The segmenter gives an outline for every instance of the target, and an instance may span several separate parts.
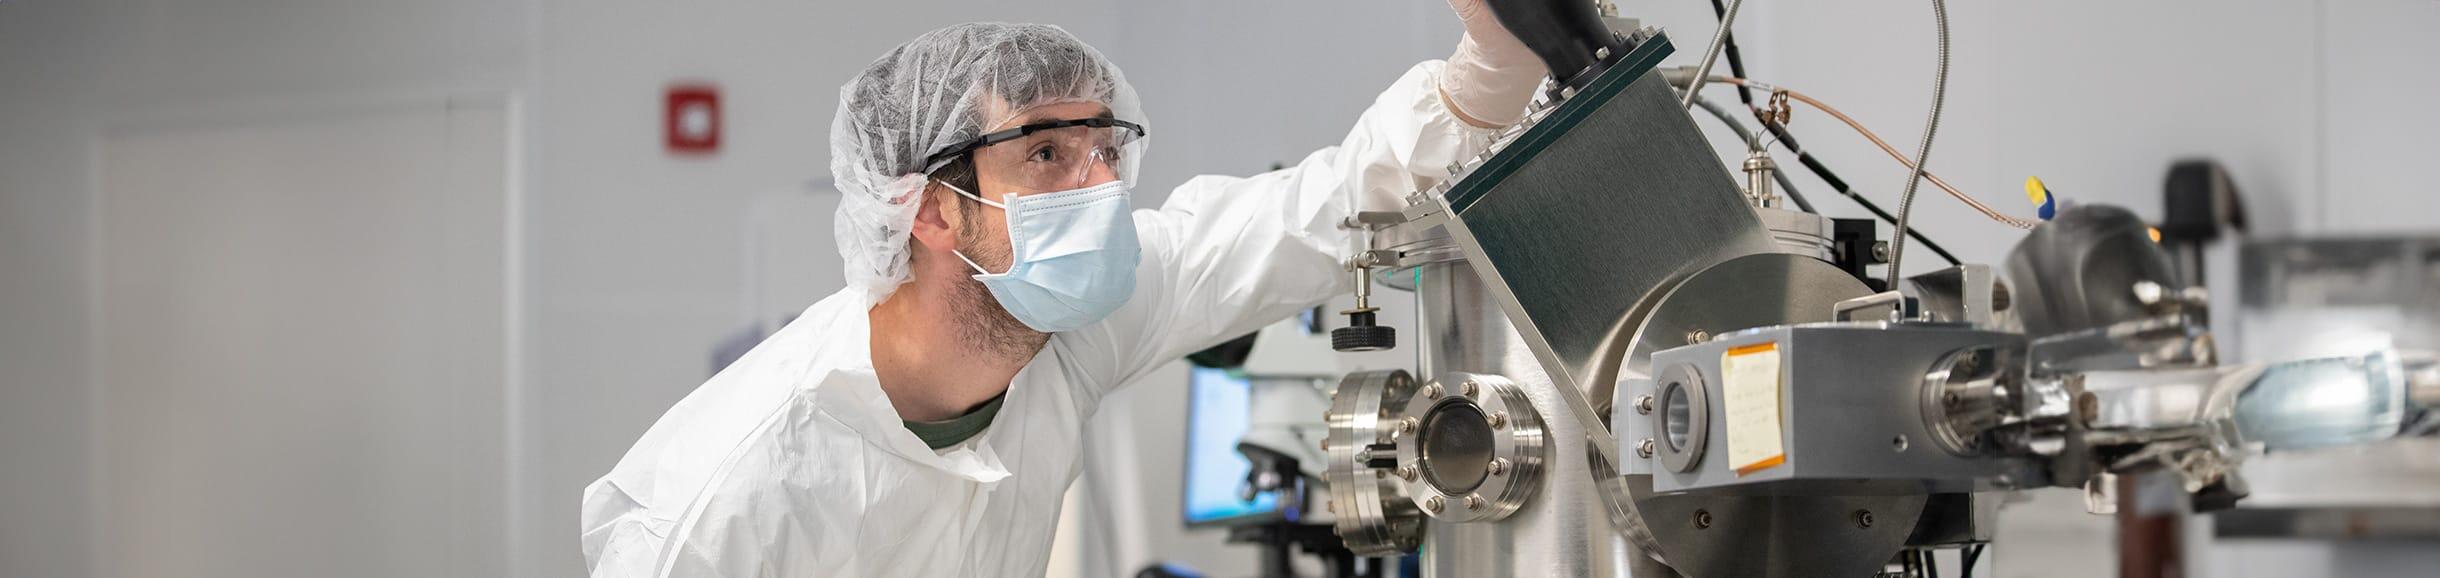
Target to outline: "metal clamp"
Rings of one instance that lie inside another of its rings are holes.
[[[1384,463],[1395,430],[1385,408],[1404,404],[1415,391],[1413,376],[1402,370],[1350,373],[1332,395],[1332,409],[1324,416],[1329,429],[1323,445],[1329,462],[1323,478],[1330,498],[1324,507],[1335,517],[1334,531],[1353,553],[1370,556],[1411,552],[1420,544],[1423,530],[1422,518],[1404,494],[1404,486],[1389,475],[1395,463]]]
[[[1453,372],[1421,387],[1403,406],[1392,438],[1397,457],[1396,475],[1414,506],[1438,521],[1458,523],[1501,520],[1519,510],[1540,485],[1550,443],[1543,421],[1522,389],[1502,376]]]

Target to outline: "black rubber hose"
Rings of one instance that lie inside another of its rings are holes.
[[[1895,225],[1897,218],[1856,192],[1825,165],[1803,150],[1784,125],[1762,118],[1762,111],[1756,107],[1750,88],[1741,84],[1736,87],[1741,101],[1761,120],[1764,127],[1788,150],[1796,155],[1799,162],[1836,191],[1856,202],[1883,221]],[[1724,52],[1732,77],[1747,78],[1740,51],[1731,30],[1724,40]],[[1960,260],[1917,230],[1907,230],[1906,234],[1953,266],[1961,264]],[[1711,0],[1716,20],[1725,17],[1726,8],[1721,0]]]
[[[1855,191],[1829,168],[1807,152],[1788,133],[1783,125],[1766,121],[1763,125],[1779,138],[1779,144],[1795,155],[1800,163],[1840,194],[1854,201],[1884,222],[1896,223],[1895,217]],[[1927,237],[1919,229],[1906,231],[1909,236],[1953,266],[1961,263],[1953,254]]]
[[[1724,37],[1724,54],[1733,77],[1747,78],[1739,49],[1732,30]],[[1737,90],[1741,103],[1752,109],[1755,103],[1750,87],[1738,85]],[[1715,22],[1725,18],[1726,10],[1722,0],[1710,0],[1715,16]]]

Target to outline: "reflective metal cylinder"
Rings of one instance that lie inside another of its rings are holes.
[[[1416,276],[1418,376],[1437,376],[1453,371],[1495,374],[1507,377],[1524,390],[1548,428],[1551,458],[1540,489],[1514,514],[1497,522],[1473,523],[1429,522],[1421,552],[1425,577],[1532,576],[1671,576],[1663,566],[1646,562],[1638,565],[1660,570],[1631,571],[1629,560],[1645,561],[1612,526],[1597,490],[1583,427],[1562,404],[1566,403],[1468,264],[1456,261],[1423,265]]]
[[[1781,252],[1811,257],[1827,261],[1831,261],[1834,247],[1832,222],[1830,218],[1816,214],[1773,207],[1763,207],[1753,209],[1769,231],[1776,247]]]

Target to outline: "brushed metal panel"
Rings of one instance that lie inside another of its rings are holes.
[[[1639,301],[1683,277],[1734,257],[1773,251],[1770,235],[1744,201],[1734,180],[1652,66],[1672,50],[1665,35],[1653,37],[1434,199],[1451,216],[1446,227],[1545,370],[1558,382],[1576,420],[1606,438],[1607,430],[1584,394],[1591,384],[1610,382],[1636,323],[1631,317]],[[1598,448],[1615,458],[1616,449],[1605,441]]]

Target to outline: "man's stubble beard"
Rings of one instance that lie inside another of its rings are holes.
[[[1048,340],[1048,334],[1035,331],[1009,313],[983,283],[969,275],[958,275],[952,282],[951,314],[960,328],[960,345],[971,351],[1005,360],[1031,359]],[[988,242],[980,232],[980,224],[974,212],[965,212],[958,238],[968,258],[987,269],[1005,270],[1011,262],[1008,248]],[[970,211],[985,210],[981,204],[968,202],[966,208]]]

